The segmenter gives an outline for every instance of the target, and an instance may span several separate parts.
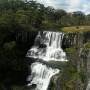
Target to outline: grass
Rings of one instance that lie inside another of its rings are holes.
[[[90,26],[73,26],[71,27],[66,27],[62,28],[62,31],[67,32],[90,32]]]

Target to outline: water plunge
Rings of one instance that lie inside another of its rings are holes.
[[[63,33],[55,32],[43,31],[45,32],[39,32],[35,40],[35,43],[33,47],[28,51],[27,56],[28,57],[30,57],[44,60],[45,61],[66,61],[64,60],[68,61],[66,59],[66,55],[64,51],[63,51],[61,47],[62,41],[64,34]]]
[[[42,32],[38,32],[38,35],[36,37],[35,42],[32,48],[29,50],[28,51],[26,56],[32,58],[34,58],[38,60],[40,59],[40,60],[48,62],[51,61],[67,61],[65,52],[63,51],[61,47],[62,41],[64,34],[59,32],[54,32],[44,31]],[[47,90],[51,77],[56,74],[59,73],[59,69],[54,69],[40,62],[37,62],[37,61],[31,65],[31,70],[32,70],[31,74],[28,78],[28,82],[29,81],[31,82],[27,85],[29,86],[34,85],[32,84],[36,85],[36,86],[35,90]]]
[[[32,72],[30,73],[32,73],[30,77],[28,77],[29,82],[31,80],[30,84],[27,85],[29,86],[35,84],[37,85],[35,89],[36,90],[47,90],[50,80],[51,77],[56,74],[60,72],[59,71],[58,69],[53,69],[49,67],[46,67],[48,66],[41,64],[43,63],[37,62],[33,63],[31,66]]]

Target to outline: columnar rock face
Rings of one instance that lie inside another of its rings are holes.
[[[79,45],[83,45],[81,44],[84,43],[88,41],[90,41],[90,32],[87,32],[83,33],[63,33],[65,34],[63,38],[62,47],[65,48],[66,47],[67,48],[73,46],[75,46],[79,44]],[[16,37],[16,41],[19,42],[23,42],[23,43],[27,42],[30,43],[30,42],[35,40],[35,38],[38,33],[37,31],[25,32],[27,31],[18,31],[20,32],[16,32],[15,37]]]
[[[66,33],[63,40],[62,46],[63,48],[67,48],[75,46],[79,47],[77,46],[81,47],[83,43],[84,39],[84,34],[82,33]]]
[[[15,38],[17,46],[20,47],[24,52],[25,50],[25,54],[29,48],[32,47],[32,46],[34,43],[35,38],[38,33],[39,32],[35,31],[37,32],[33,31],[28,32],[24,31],[17,31],[19,32],[15,32]]]
[[[84,32],[84,42],[90,41],[90,32],[86,32],[85,34]]]
[[[34,42],[35,38],[38,33],[37,31],[26,32],[24,31],[18,31],[20,32],[16,32],[16,36],[14,37],[16,37],[16,41],[20,43],[20,42],[23,43],[31,43]],[[31,41],[32,41],[33,42],[31,42]]]

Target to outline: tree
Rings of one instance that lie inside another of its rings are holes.
[[[66,11],[62,10],[63,9],[59,9],[55,11],[55,19],[58,24],[58,21],[60,25],[61,23],[61,18],[67,14]]]
[[[90,14],[86,15],[86,24],[89,25],[90,25]]]
[[[76,23],[76,25],[83,25],[85,21],[85,14],[83,12],[79,11],[75,12],[73,12],[73,14],[72,18],[74,18],[74,20]]]

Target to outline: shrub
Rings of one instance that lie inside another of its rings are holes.
[[[84,44],[85,49],[86,48],[90,48],[90,42],[88,42]]]

